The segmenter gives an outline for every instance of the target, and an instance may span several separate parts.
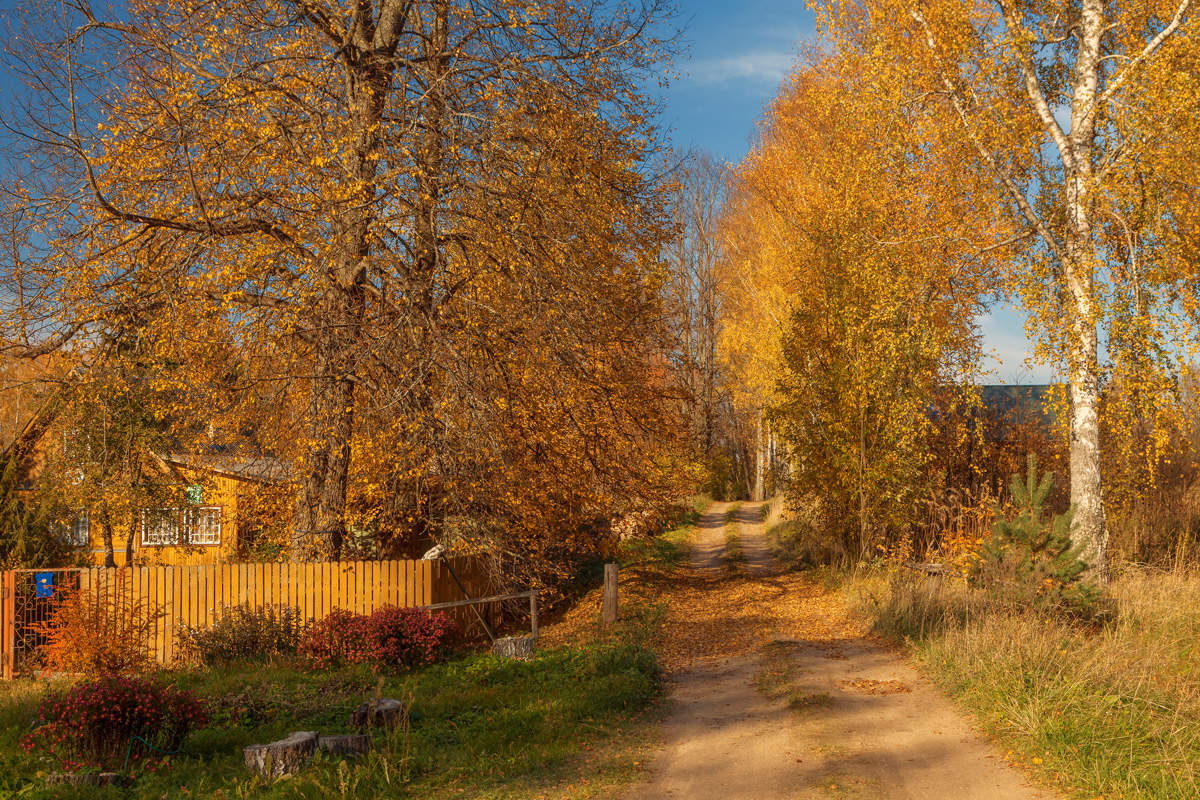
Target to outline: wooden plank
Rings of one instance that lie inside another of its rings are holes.
[[[137,591],[133,593],[130,599],[131,603],[144,603],[151,613],[157,613],[161,611],[161,607],[157,601],[156,568],[142,566],[133,571],[137,574],[136,587]],[[159,649],[162,641],[161,628],[164,621],[160,616],[155,622],[148,646],[152,658],[156,660],[160,659]]]
[[[251,581],[250,569],[250,565],[246,564],[239,564],[237,570],[237,582],[238,580],[237,595],[239,604],[246,604],[249,600],[250,585]]]
[[[299,564],[300,582],[300,589],[299,606],[301,610],[301,617],[306,620],[314,617],[314,605],[312,592],[313,574],[312,565],[308,563]]]
[[[537,593],[530,591],[517,593],[487,596],[484,597],[442,602],[423,606],[429,610],[435,610],[462,607],[510,600],[527,599],[532,597]]]
[[[255,608],[262,608],[265,604],[265,598],[267,594],[266,575],[265,565],[261,563],[254,564],[254,577],[255,587],[253,604]]]
[[[290,564],[276,564],[277,576],[279,583],[280,598],[279,600],[280,604],[286,607],[294,607],[294,596],[293,592],[294,586],[292,572]]]
[[[162,664],[168,664],[170,652],[170,614],[167,603],[167,591],[166,587],[168,566],[158,566],[153,568],[154,601],[161,616],[158,622],[158,634],[159,638],[157,660]]]
[[[320,562],[315,564],[317,575],[316,585],[318,589],[320,600],[320,617],[327,616],[333,609],[334,596],[332,589],[332,575],[327,562]]]
[[[167,665],[175,662],[177,656],[175,599],[176,584],[175,579],[176,569],[172,566],[164,568],[164,604],[167,609]]]
[[[370,562],[361,561],[354,564],[353,583],[355,594],[355,609],[359,614],[369,613],[372,609],[370,608],[369,581],[372,571]]]
[[[348,594],[345,590],[345,575],[343,562],[335,562],[331,564],[331,572],[335,588],[334,593],[334,604],[336,608],[341,608],[347,610],[351,610],[348,605]]]
[[[2,627],[3,643],[3,679],[12,681],[15,671],[15,647],[16,573],[10,569],[3,573],[3,623]]]
[[[216,575],[215,568],[211,566],[205,566],[203,569],[203,577],[205,589],[205,628],[211,628],[215,621],[216,605],[217,594],[215,585]]]

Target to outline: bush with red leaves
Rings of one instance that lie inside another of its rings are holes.
[[[208,714],[204,704],[190,693],[165,687],[147,679],[131,677],[108,677],[75,685],[64,693],[51,693],[42,702],[34,729],[23,737],[20,745],[28,754],[43,753],[65,770],[96,769],[103,771],[121,770],[141,764],[151,766],[163,756],[177,750],[188,733],[207,724]]]
[[[308,658],[314,668],[326,669],[344,664],[368,664],[377,670],[392,670],[432,663],[444,657],[454,643],[459,633],[454,621],[444,614],[432,614],[424,610],[386,605],[367,616],[336,609],[307,630],[299,645],[299,652]]]

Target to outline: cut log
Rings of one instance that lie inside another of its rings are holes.
[[[310,762],[316,751],[318,739],[318,733],[314,731],[301,731],[290,734],[288,738],[268,744],[252,745],[244,748],[244,761],[248,769],[266,779],[271,779],[294,774]]]
[[[367,754],[370,747],[370,740],[366,735],[348,734],[346,735],[320,736],[318,740],[318,748],[322,751],[334,755],[348,755],[355,756]]]
[[[363,730],[368,728],[383,727],[389,728],[394,727],[399,723],[405,712],[405,706],[401,701],[388,698],[375,698],[359,706],[350,716],[350,726],[357,730]]]
[[[504,658],[523,660],[529,659],[534,653],[536,640],[535,636],[511,636],[497,639],[493,646],[493,653]]]

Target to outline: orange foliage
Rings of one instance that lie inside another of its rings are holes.
[[[45,667],[50,672],[75,673],[91,676],[103,676],[140,673],[148,670],[155,664],[150,649],[150,639],[164,611],[144,596],[133,597],[123,573],[118,573],[111,582],[81,589],[63,589],[56,592],[53,614],[49,620],[34,626],[34,633],[46,637],[41,649]]]

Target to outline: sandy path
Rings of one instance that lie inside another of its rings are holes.
[[[688,798],[694,800],[764,800],[838,797],[910,800],[942,797],[957,800],[1050,800],[1051,794],[1033,787],[972,729],[943,696],[896,655],[861,638],[838,634],[843,628],[821,611],[820,591],[808,584],[799,588],[811,595],[797,627],[775,616],[754,628],[757,654],[741,652],[703,659],[671,676],[672,707],[665,724],[665,743],[651,770],[649,780],[627,793],[629,798]],[[727,504],[716,502],[700,520],[690,560],[710,603],[718,604],[745,582],[760,594],[783,588],[782,580],[772,579],[773,567],[756,504],[743,504],[736,513],[748,575],[727,575],[722,562]],[[732,639],[744,630],[747,611],[726,615]],[[703,627],[694,610],[673,625]]]

